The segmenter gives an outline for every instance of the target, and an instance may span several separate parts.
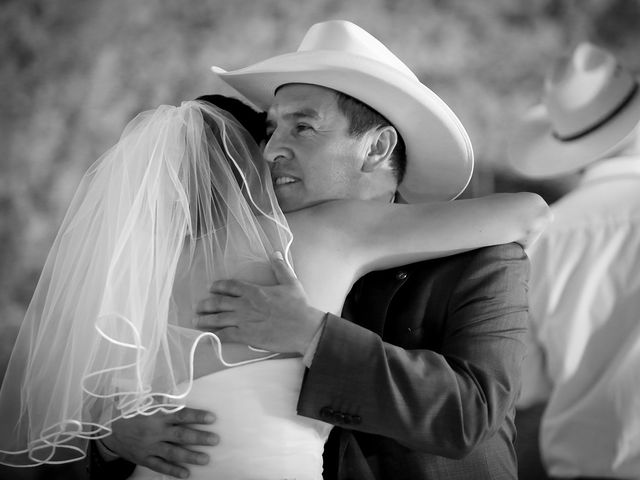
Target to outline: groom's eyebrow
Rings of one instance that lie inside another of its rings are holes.
[[[282,115],[282,119],[286,121],[305,119],[319,120],[321,118],[319,113],[315,110],[311,108],[303,108],[303,109],[296,111],[286,113]],[[277,122],[274,118],[268,116],[266,120],[265,125],[267,131],[275,129]]]
[[[303,109],[285,114],[283,118],[287,119],[294,118],[292,119],[308,118],[315,119],[319,119],[320,117],[319,113],[315,110],[311,108],[303,108]]]
[[[317,111],[311,108],[302,108],[304,109],[288,112],[282,115],[282,120],[297,120],[302,118],[319,119],[320,115]],[[274,126],[276,122],[273,117],[274,116],[268,115],[266,122],[267,126]]]

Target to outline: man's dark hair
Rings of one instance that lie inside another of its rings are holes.
[[[258,112],[242,101],[236,98],[216,94],[214,95],[204,95],[195,99],[198,101],[205,101],[226,111],[232,115],[249,133],[258,145],[266,139],[266,112]]]
[[[360,136],[374,128],[390,126],[395,127],[382,115],[375,110],[364,103],[346,94],[334,90],[336,97],[338,109],[346,117],[349,122],[349,134],[356,137]],[[391,167],[398,184],[402,182],[405,174],[407,161],[406,154],[406,147],[399,131],[398,134],[398,141],[390,157]]]

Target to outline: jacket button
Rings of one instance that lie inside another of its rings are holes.
[[[345,414],[339,412],[334,414],[334,419],[339,423],[346,423],[345,420]]]
[[[352,416],[351,417],[351,423],[355,425],[356,425],[360,424],[362,420],[360,416],[358,415],[354,415]]]
[[[334,410],[327,406],[323,407],[322,407],[319,413],[320,413],[321,418],[328,418],[326,419],[332,418],[334,414]]]
[[[407,278],[407,273],[403,271],[401,271],[396,274],[396,278],[399,280],[403,280]]]

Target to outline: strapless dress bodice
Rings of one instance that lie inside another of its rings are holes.
[[[331,427],[329,424],[297,415],[296,410],[304,369],[301,358],[287,358],[266,360],[227,369],[194,380],[191,391],[186,399],[187,406],[212,411],[216,416],[216,421],[208,428],[220,436],[220,443],[214,447],[198,447],[211,457],[207,466],[189,466],[192,480],[322,480],[322,452]],[[155,480],[170,478],[138,466],[131,478],[137,480]]]

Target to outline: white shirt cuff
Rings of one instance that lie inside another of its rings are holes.
[[[306,350],[302,360],[303,364],[308,368],[310,368],[317,349],[318,344],[324,327],[326,322],[326,314],[321,324],[314,335]]]

